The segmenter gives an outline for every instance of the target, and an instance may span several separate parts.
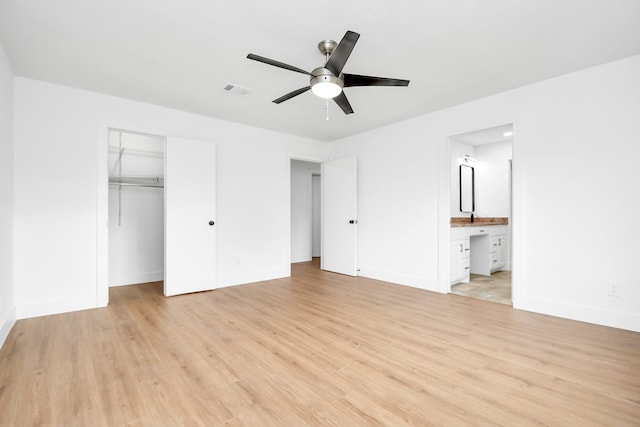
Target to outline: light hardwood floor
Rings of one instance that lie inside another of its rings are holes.
[[[514,310],[509,306],[415,289],[362,278],[353,278],[320,271],[314,263],[293,264],[293,277],[168,298],[163,297],[161,283],[112,288],[110,307],[17,321],[0,353],[0,424],[14,426],[51,425],[76,426],[188,426],[419,425],[474,425],[637,426],[640,421],[640,334]]]

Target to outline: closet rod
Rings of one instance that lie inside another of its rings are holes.
[[[150,184],[130,183],[124,183],[110,182],[109,185],[113,185],[129,187],[139,187],[158,188],[164,188],[164,184]]]
[[[122,155],[122,151],[126,150],[126,155],[148,155],[154,157],[164,157],[164,152],[149,150],[140,149],[127,147],[119,148],[115,146],[109,146],[109,152],[114,153],[120,153],[120,158]]]

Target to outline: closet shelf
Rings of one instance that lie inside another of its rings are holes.
[[[151,177],[129,176],[109,176],[109,184],[112,185],[126,186],[147,187],[164,188],[164,177]]]
[[[120,147],[109,145],[109,153],[114,153],[120,156],[124,155],[153,157],[164,158],[164,152],[160,151],[149,150],[133,148],[129,147],[124,147],[118,148]]]

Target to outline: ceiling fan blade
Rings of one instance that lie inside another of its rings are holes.
[[[337,105],[342,109],[345,114],[351,114],[354,112],[344,92],[341,92],[340,94],[333,98]]]
[[[279,104],[289,99],[299,95],[307,91],[312,87],[308,86],[293,91],[283,96],[272,101],[273,102],[277,104]]]
[[[258,55],[252,54],[248,54],[247,57],[249,59],[275,66],[281,68],[301,73],[308,75],[310,75],[310,73],[304,70],[284,63],[267,58]]]
[[[365,86],[408,86],[410,81],[401,79],[395,79],[379,77],[368,76],[349,74],[343,74],[344,87]]]
[[[324,68],[330,70],[335,76],[339,76],[356,43],[361,35],[351,31],[347,31],[344,36],[331,55]]]

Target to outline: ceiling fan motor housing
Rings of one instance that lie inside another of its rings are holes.
[[[310,84],[313,88],[313,86],[319,83],[331,83],[339,85],[342,89],[344,86],[344,82],[341,76],[336,76],[329,70],[323,67],[318,67],[311,72]]]

